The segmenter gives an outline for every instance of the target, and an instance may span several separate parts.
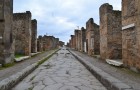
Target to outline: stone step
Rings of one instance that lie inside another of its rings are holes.
[[[15,61],[18,62],[25,60],[31,57],[29,56],[22,56],[24,57],[15,58]]]
[[[106,62],[111,65],[115,66],[120,67],[124,64],[123,63],[121,60],[116,60],[106,59]]]

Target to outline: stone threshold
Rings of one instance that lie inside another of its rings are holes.
[[[29,58],[31,57],[29,56],[22,56],[24,57],[15,58],[15,62],[20,62]]]
[[[24,56],[17,58],[15,58],[15,62],[20,62],[30,58],[31,57],[36,55],[42,52],[38,52],[36,53],[31,53],[31,56]]]
[[[122,60],[118,60],[106,59],[106,62],[111,65],[119,67],[122,67],[123,65],[123,64]]]

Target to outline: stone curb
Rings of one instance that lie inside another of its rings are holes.
[[[38,67],[38,62],[39,62],[46,58],[50,56],[56,52],[59,50],[57,50],[49,54],[45,57],[42,58],[42,59],[35,63],[27,67],[20,72],[17,73],[1,81],[0,82],[0,90],[9,90],[13,87],[19,82],[22,80],[33,71]]]
[[[113,77],[109,74],[100,69],[96,67],[92,64],[89,62],[85,60],[84,59],[73,52],[69,50],[71,54],[75,56],[89,71],[104,85],[108,90],[132,90],[134,89],[130,86],[117,79]]]

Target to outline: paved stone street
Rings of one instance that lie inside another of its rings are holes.
[[[91,73],[79,62],[64,48],[63,49],[58,52],[58,53],[54,55],[47,61],[41,65],[31,74],[28,76],[16,86],[11,90],[106,90],[106,89]]]

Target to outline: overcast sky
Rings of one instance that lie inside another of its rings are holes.
[[[86,21],[90,18],[93,18],[95,23],[99,24],[99,7],[104,3],[108,3],[112,5],[115,10],[121,10],[121,0],[14,0],[14,13],[20,12],[31,11],[32,15],[32,19],[37,19],[38,23],[38,35],[43,35],[47,33],[47,35],[52,35],[56,37],[65,42],[68,42],[69,38],[70,40],[70,35],[74,34],[74,29],[75,29],[79,28],[77,26],[81,27],[85,26]]]

